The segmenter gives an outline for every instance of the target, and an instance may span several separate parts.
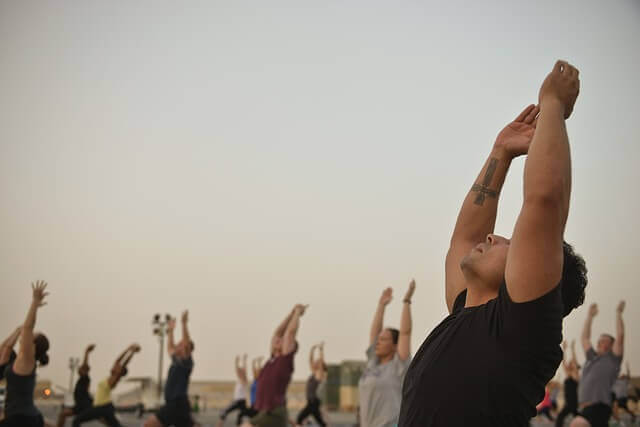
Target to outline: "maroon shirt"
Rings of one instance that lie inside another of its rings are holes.
[[[286,404],[286,391],[291,380],[294,369],[294,357],[297,350],[286,355],[272,358],[265,364],[258,378],[258,387],[255,408],[261,411],[269,411]]]

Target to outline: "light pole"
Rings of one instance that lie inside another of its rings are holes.
[[[70,357],[69,360],[70,377],[69,382],[69,386],[68,391],[65,396],[65,404],[68,403],[66,397],[73,393],[73,389],[74,389],[73,385],[74,375],[76,370],[80,363],[80,362],[79,358]]]
[[[168,323],[171,318],[170,314],[165,314],[164,320],[160,314],[155,314],[152,321],[153,330],[153,334],[158,336],[159,342],[159,353],[158,376],[158,398],[160,399],[162,396],[162,375],[163,369],[164,339],[167,331],[167,327]]]

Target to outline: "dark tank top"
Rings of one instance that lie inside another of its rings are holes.
[[[307,400],[310,401],[318,398],[317,394],[317,390],[319,385],[319,381],[316,378],[314,374],[311,374],[311,375],[308,379],[306,386],[306,392]]]
[[[34,404],[34,393],[36,382],[35,367],[31,374],[24,376],[16,374],[13,370],[13,363],[10,363],[5,369],[6,388],[5,415],[8,418],[14,415],[35,416],[39,416],[40,413]]]

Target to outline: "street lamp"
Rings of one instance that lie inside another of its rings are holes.
[[[69,359],[69,363],[70,375],[68,392],[65,395],[65,404],[66,404],[70,403],[68,401],[70,396],[73,392],[74,387],[73,386],[74,376],[75,372],[78,367],[80,363],[80,362],[79,358],[70,357]]]
[[[163,369],[164,339],[167,332],[167,327],[168,323],[171,318],[170,314],[165,314],[164,320],[160,314],[155,314],[152,321],[153,330],[153,334],[158,336],[159,342],[159,353],[158,376],[158,397],[161,398],[162,396],[162,375]]]

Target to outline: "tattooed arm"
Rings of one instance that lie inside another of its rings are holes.
[[[534,134],[536,117],[539,111],[535,105],[529,105],[514,121],[506,126],[499,134],[492,150],[470,191],[467,195],[460,210],[447,254],[445,267],[446,277],[446,300],[449,311],[451,311],[456,297],[468,286],[460,268],[460,262],[477,244],[485,240],[486,236],[494,231],[499,195],[512,159],[516,157],[527,153],[529,145]]]
[[[563,235],[568,214],[571,188],[571,166],[569,144],[565,122],[571,113],[579,91],[578,71],[566,62],[558,61],[543,83],[539,92],[540,115],[525,165],[523,204],[513,234],[507,257],[505,278],[511,299],[516,302],[524,302],[533,300],[545,294],[557,286],[562,276],[563,260]]]

